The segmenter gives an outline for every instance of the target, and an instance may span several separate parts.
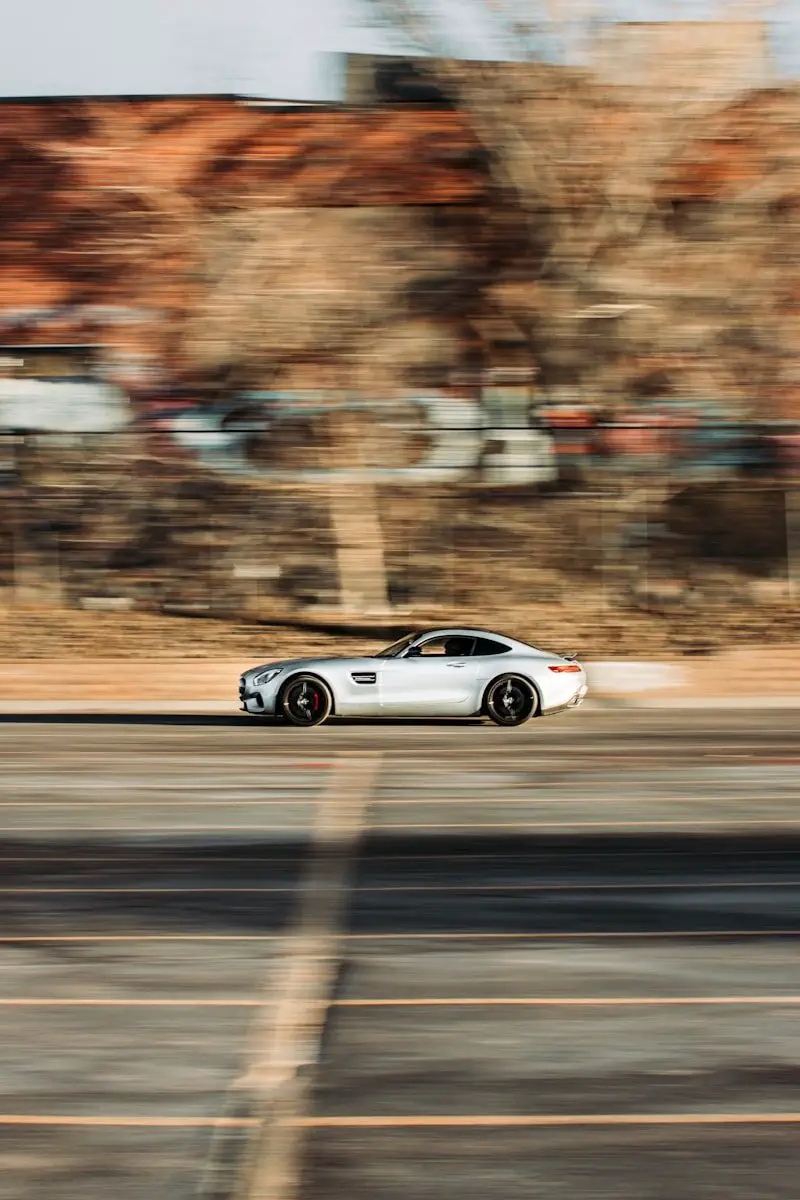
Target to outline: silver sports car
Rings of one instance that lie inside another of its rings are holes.
[[[534,716],[550,714],[579,706],[587,693],[586,673],[573,656],[558,656],[504,635],[468,628],[446,628],[411,633],[373,656],[346,658],[316,658],[275,661],[251,669],[240,677],[239,694],[242,710],[255,716],[277,715],[296,725],[314,726],[333,716],[378,717],[456,717],[485,716],[500,725],[517,726]]]

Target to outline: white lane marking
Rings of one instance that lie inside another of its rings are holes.
[[[365,827],[365,816],[380,768],[379,754],[343,754],[335,762],[328,787],[318,803],[307,875],[300,892],[297,916],[285,941],[285,961],[275,1000],[261,1006],[253,1023],[246,1071],[234,1086],[253,1101],[259,1122],[239,1177],[240,1195],[251,1200],[292,1200],[299,1186],[303,1117],[310,1103],[311,1071],[318,1061],[326,1019],[339,969],[349,897],[349,885],[359,841]],[[267,988],[273,989],[275,976],[271,971]]]

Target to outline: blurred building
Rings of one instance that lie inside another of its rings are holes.
[[[590,52],[589,67],[606,83],[645,92],[653,99],[687,98],[720,101],[731,100],[745,91],[767,87],[775,81],[766,22],[758,20],[719,20],[713,21],[622,22],[608,26],[598,35]]]
[[[352,209],[424,213],[425,227],[412,230],[430,253],[408,290],[409,310],[465,352],[450,364],[475,380],[486,367],[506,369],[508,387],[518,387],[519,371],[541,367],[540,346],[553,337],[547,324],[557,292],[523,270],[531,235],[525,219],[492,182],[488,150],[423,64],[390,56],[350,55],[347,67],[347,104],[305,107],[222,96],[0,102],[0,170],[5,194],[0,216],[0,354],[33,345],[91,347],[98,372],[132,390],[150,391],[185,383],[173,333],[197,301],[205,237],[221,213],[237,211]],[[645,145],[650,129],[637,108],[639,93],[725,97],[769,80],[769,65],[762,21],[623,24],[609,29],[597,45],[594,68],[617,88],[587,90],[593,106],[576,111],[576,123],[588,131],[565,193],[577,217],[615,165],[621,141]],[[729,206],[793,155],[798,101],[793,93],[775,89],[699,117],[667,164],[655,191],[671,236],[694,246],[707,236],[690,222],[712,219],[721,202]],[[773,234],[785,222],[786,247],[796,244],[789,218],[800,193],[788,167],[774,189]],[[772,254],[786,275],[781,335],[791,353],[798,290],[784,243]],[[608,322],[595,327],[600,335],[569,342],[573,321],[564,316],[566,370],[591,345],[605,345]],[[634,300],[650,300],[664,253],[632,283]],[[687,274],[661,281],[667,300],[680,308],[694,285]],[[553,105],[554,119],[560,119],[559,68],[549,68],[553,88],[536,103]],[[730,253],[745,253],[754,241],[748,229],[736,239],[716,239]],[[627,300],[624,256],[609,278]],[[780,411],[797,414],[793,377]],[[442,385],[441,373],[408,381],[425,388]],[[704,286],[717,275],[698,262],[698,279]],[[531,362],[533,324],[539,337],[538,362]],[[73,360],[67,373],[78,376],[84,368]],[[507,69],[526,73],[525,63]]]
[[[347,54],[346,59],[344,95],[345,102],[350,105],[367,106],[382,104],[423,105],[429,107],[451,107],[451,100],[426,70],[423,60],[418,61],[379,54]]]
[[[471,132],[461,115],[428,106],[417,112],[354,110],[336,106],[297,109],[247,104],[233,98],[177,98],[17,101],[0,102],[0,169],[4,182],[4,202],[0,216],[0,352],[33,346],[95,346],[94,361],[132,387],[168,382],[175,369],[167,333],[193,303],[200,227],[216,213],[255,204],[278,208],[413,206],[457,210],[482,199],[486,176]],[[36,357],[43,370],[56,360]]]

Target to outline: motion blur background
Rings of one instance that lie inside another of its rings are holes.
[[[206,6],[158,25],[146,5],[104,23],[87,0],[59,25],[42,5],[11,14],[3,57],[17,92],[0,104],[0,523],[0,572],[7,645],[18,657],[91,646],[93,624],[82,612],[105,610],[103,628],[121,653],[137,628],[151,654],[184,638],[180,614],[218,618],[202,644],[231,647],[243,620],[311,628],[331,616],[433,622],[452,614],[608,655],[705,651],[729,644],[743,618],[755,638],[786,641],[795,627],[800,548],[796,489],[800,459],[799,93],[793,73],[800,26],[780,5],[710,11],[691,4],[660,12],[589,5],[379,4],[278,16],[235,4],[227,17]],[[173,615],[169,634],[130,620],[124,613]],[[43,614],[38,628],[19,615],[33,606]],[[258,57],[267,25],[273,51]]]
[[[694,0],[117,0],[0,0],[0,1200],[444,1200],[797,1200],[800,690],[800,15],[795,1],[715,6]],[[456,622],[499,629],[586,663],[591,695],[579,712],[510,729],[464,722],[337,722],[302,731],[237,712],[240,670],[302,653],[370,653],[410,628]]]

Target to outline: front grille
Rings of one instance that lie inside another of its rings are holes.
[[[244,699],[246,692],[246,686],[244,678],[240,678],[239,685],[239,696],[240,700]]]

